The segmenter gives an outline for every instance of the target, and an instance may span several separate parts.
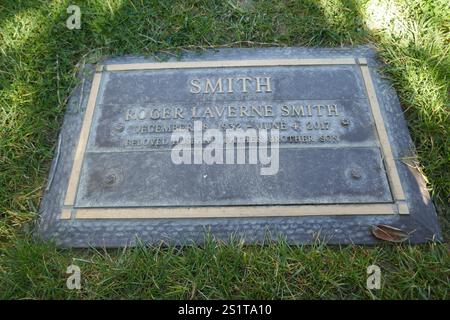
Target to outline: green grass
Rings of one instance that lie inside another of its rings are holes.
[[[289,246],[283,241],[269,242],[264,246],[244,246],[236,241],[225,245],[209,239],[203,247],[193,246],[181,249],[170,247],[155,247],[150,250],[143,247],[105,251],[92,251],[58,250],[49,244],[20,241],[2,257],[3,267],[9,272],[0,278],[3,298],[78,298],[101,299],[127,298],[168,299],[274,299],[328,298],[335,299],[377,298],[390,299],[406,299],[448,298],[448,279],[450,258],[443,245],[403,246],[394,247],[386,246],[368,249],[360,246],[331,247],[319,243],[313,246]],[[66,288],[64,273],[68,265],[73,264],[80,266],[82,278],[82,289],[70,291]],[[382,269],[382,290],[371,291],[366,289],[366,268],[373,263]]]
[[[357,0],[251,1],[220,0],[158,1],[123,0],[69,1],[80,6],[82,11],[82,30],[66,29],[68,1],[2,0],[0,4],[0,298],[349,298],[448,298],[450,266],[448,243],[419,246],[333,247],[320,244],[305,247],[271,243],[264,246],[223,245],[211,240],[203,247],[172,248],[152,247],[103,252],[92,250],[58,250],[52,244],[31,240],[27,232],[36,215],[65,108],[66,99],[77,82],[75,73],[83,63],[94,62],[104,56],[127,54],[153,55],[157,52],[176,54],[186,50],[200,50],[217,47],[294,46],[335,46],[371,43],[377,47],[381,57],[388,65],[383,72],[392,80],[401,100],[418,153],[418,160],[437,208],[445,239],[449,240],[450,213],[449,204],[450,185],[449,78],[450,11],[447,0],[396,0]],[[83,289],[76,292],[65,289],[65,267],[74,262],[82,267]],[[383,290],[370,292],[365,289],[366,267],[373,263],[379,264],[383,273]]]

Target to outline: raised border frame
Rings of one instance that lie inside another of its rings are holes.
[[[394,160],[386,129],[382,118],[380,109],[366,59],[362,58],[347,58],[327,59],[273,59],[239,60],[200,61],[115,64],[98,65],[94,77],[77,147],[64,202],[64,206],[61,212],[60,219],[69,219],[73,217],[77,219],[145,219],[168,218],[238,217],[300,216],[311,215],[347,215],[370,214],[374,215],[395,214],[409,214],[403,190]],[[253,67],[338,65],[355,65],[359,65],[366,91],[381,149],[381,153],[393,199],[393,203],[376,204],[372,203],[359,204],[293,205],[285,205],[269,206],[265,205],[249,206],[219,206],[180,207],[110,208],[74,208],[75,200],[85,152],[90,132],[103,71],[115,72],[137,70],[181,69],[200,68]]]
[[[77,219],[72,213],[71,207],[64,207],[64,202],[78,142],[86,111],[96,67],[88,63],[79,70],[79,83],[72,93],[67,104],[63,123],[55,147],[54,155],[47,182],[39,208],[39,217],[33,230],[36,238],[51,240],[60,247],[82,248],[89,247],[117,247],[147,244],[200,245],[205,242],[205,232],[219,241],[230,241],[231,237],[239,239],[249,244],[263,244],[270,240],[276,240],[281,237],[291,244],[305,244],[314,243],[318,239],[329,244],[377,244],[381,242],[371,234],[371,225],[387,224],[401,229],[409,233],[408,243],[420,243],[442,239],[437,216],[426,185],[425,179],[416,163],[416,154],[397,95],[391,83],[382,72],[383,65],[377,58],[376,50],[369,46],[323,48],[288,47],[276,48],[241,48],[209,49],[201,52],[185,51],[177,58],[165,53],[157,54],[153,57],[129,56],[107,58],[98,62],[103,65],[146,63],[158,63],[162,60],[172,62],[199,62],[228,60],[281,59],[357,59],[361,66],[366,61],[390,144],[395,164],[405,196],[409,214],[308,215],[301,216],[205,217],[200,218],[120,219]],[[71,219],[60,219],[61,211]]]

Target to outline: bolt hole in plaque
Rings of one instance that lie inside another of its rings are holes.
[[[72,214],[61,218],[88,219],[135,219],[288,216],[321,215],[378,215],[409,214],[404,195],[369,70],[365,59],[342,58],[338,59],[278,59],[109,64],[98,67],[93,80],[64,200],[64,208]],[[276,174],[261,175],[262,164],[248,164],[252,146],[245,144],[245,162],[240,164],[175,164],[171,158],[172,147],[171,135],[177,128],[193,132],[194,121],[200,121],[203,129],[216,129],[224,133],[229,129],[278,130],[279,165]]]

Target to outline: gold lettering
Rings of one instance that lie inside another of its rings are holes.
[[[179,118],[184,119],[183,113],[183,109],[179,107],[176,107],[175,110],[175,118]]]
[[[289,107],[287,105],[283,105],[281,108],[281,116],[289,116]]]
[[[228,106],[228,116],[231,117],[236,117],[236,108],[232,106]]]
[[[200,80],[198,79],[192,79],[191,82],[191,87],[192,85],[190,92],[193,93],[197,94],[200,93],[201,89],[200,84]]]
[[[322,105],[315,105],[317,106],[313,106],[317,109],[317,116],[320,117],[322,116],[321,109],[321,108],[325,106]]]
[[[202,93],[206,94],[223,93],[233,93],[237,90],[246,94],[251,89],[258,93],[262,92],[271,93],[272,91],[272,78],[269,76],[260,77],[262,76],[252,77],[241,76],[239,77],[215,78],[216,79],[205,78],[201,79],[195,78],[190,80],[190,92],[195,94]]]
[[[332,104],[334,105],[330,105],[326,106],[328,107],[328,116],[338,116],[339,114],[338,115],[337,105],[336,105]]]
[[[132,120],[136,120],[137,116],[136,118],[136,113],[132,110],[128,109],[126,113],[125,120],[127,121]]]
[[[247,112],[247,107],[243,106],[241,106],[240,109],[240,116],[242,117],[246,116],[244,117],[247,117],[250,115]]]
[[[228,89],[227,92],[229,93],[233,93],[233,78],[227,78],[228,85]]]
[[[293,113],[295,117],[295,115],[298,116],[304,116],[305,114],[304,110],[304,106],[302,105],[301,105],[297,107],[295,105],[293,108]]]
[[[205,117],[214,117],[214,116],[210,108],[208,107],[207,107],[204,114]]]
[[[265,87],[266,88],[265,92],[272,92],[271,87],[271,81],[270,83],[271,77],[256,77],[256,92],[262,92],[261,87]],[[261,79],[266,79],[266,82],[264,83],[261,82]]]
[[[217,89],[218,91],[218,93],[223,93],[222,83],[222,79],[220,78],[218,78],[216,82],[214,87],[213,87],[210,79],[206,79],[205,92],[205,94],[210,92],[208,91],[211,90],[211,93],[215,93]]]
[[[248,77],[240,77],[235,80],[240,81],[242,81],[242,92],[247,92],[247,81],[251,81],[252,79]]]

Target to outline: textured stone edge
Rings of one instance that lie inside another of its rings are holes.
[[[163,242],[181,245],[196,243],[200,244],[204,242],[206,232],[221,240],[227,241],[232,236],[243,238],[246,243],[261,243],[269,239],[284,237],[290,243],[311,243],[319,239],[331,244],[346,243],[371,244],[381,243],[370,233],[370,226],[377,224],[389,224],[411,232],[410,243],[418,243],[441,239],[436,213],[425,187],[424,180],[419,171],[410,167],[403,162],[401,158],[414,156],[415,152],[397,96],[389,82],[376,71],[381,65],[375,58],[376,54],[372,48],[365,46],[351,48],[263,48],[229,49],[209,50],[202,53],[186,53],[181,57],[185,61],[238,59],[293,58],[340,58],[351,57],[366,58],[377,93],[382,114],[388,133],[394,157],[410,211],[409,215],[375,216],[319,216],[252,218],[215,218],[135,220],[58,220],[65,193],[83,117],[86,107],[95,67],[87,66],[80,78],[84,79],[69,100],[66,113],[59,137],[60,141],[58,155],[54,157],[50,171],[54,175],[48,179],[51,183],[42,200],[39,211],[40,216],[35,229],[35,236],[55,241],[57,245],[64,247],[116,247],[136,244],[137,240],[143,243],[156,243]],[[100,64],[147,62],[156,62],[155,58],[125,57],[102,60]],[[174,57],[167,61],[178,61]]]

